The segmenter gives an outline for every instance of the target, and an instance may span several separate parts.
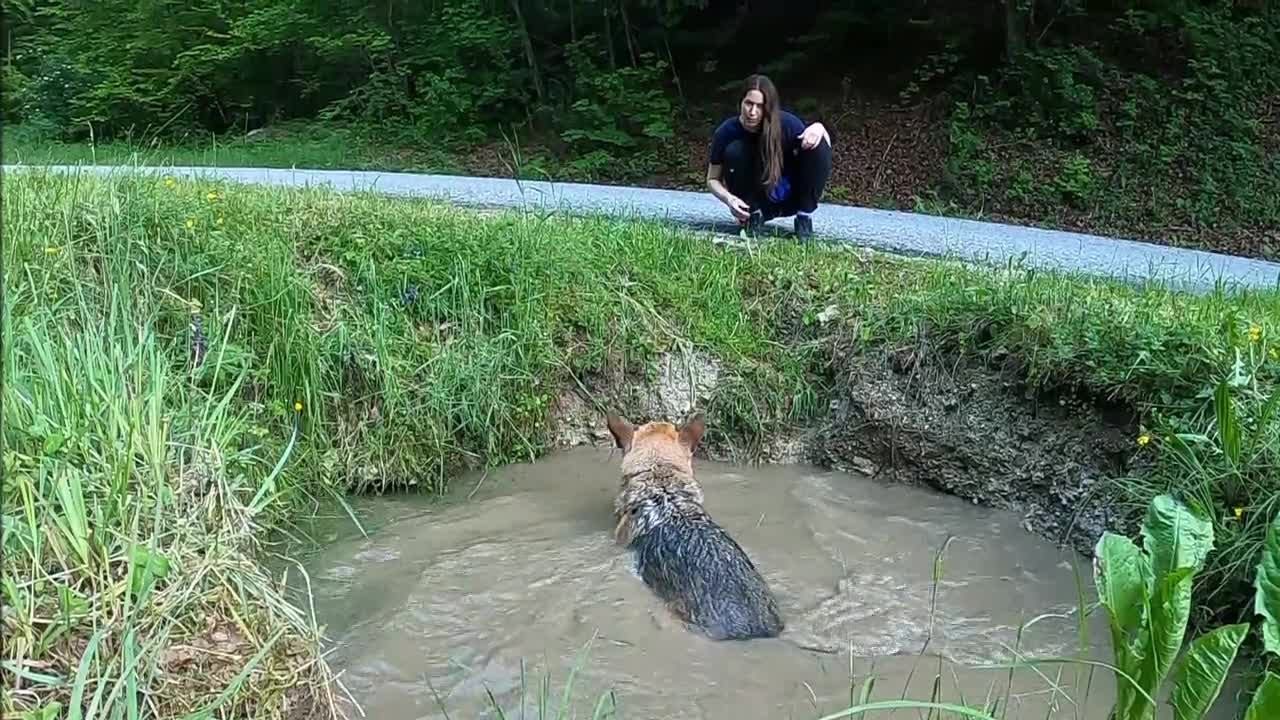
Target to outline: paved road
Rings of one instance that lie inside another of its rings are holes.
[[[1228,290],[1243,287],[1280,288],[1280,264],[1225,255],[1091,235],[908,213],[841,206],[822,206],[815,215],[815,230],[822,238],[904,255],[947,258],[1001,265],[1011,260],[1029,267],[1109,277],[1131,283],[1156,280],[1184,290],[1208,291],[1220,280]],[[41,169],[106,173],[147,171],[174,175],[211,177],[250,183],[293,186],[326,185],[339,190],[368,190],[382,193],[446,199],[460,205],[487,207],[535,206],[551,210],[638,216],[737,233],[724,207],[707,193],[567,183],[405,173],[248,168],[104,166],[5,166],[4,171]],[[789,220],[778,220],[771,224],[789,233]]]

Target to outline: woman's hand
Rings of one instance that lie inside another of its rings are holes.
[[[730,195],[726,202],[727,205],[739,223],[745,223],[750,216],[750,207],[744,202],[736,196]]]
[[[817,146],[822,140],[826,140],[830,145],[830,138],[824,126],[819,122],[815,122],[809,125],[799,137],[802,149],[809,150]]]

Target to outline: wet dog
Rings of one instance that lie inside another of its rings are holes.
[[[652,422],[636,427],[620,416],[609,414],[606,423],[622,455],[620,488],[614,502],[616,542],[633,551],[639,575],[675,615],[717,641],[777,637],[785,626],[770,588],[740,545],[710,517],[703,507],[703,492],[692,471],[692,455],[706,428],[700,414],[679,428],[668,422]]]

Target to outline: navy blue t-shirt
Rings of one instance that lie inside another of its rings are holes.
[[[713,135],[710,145],[709,164],[718,165],[723,163],[724,150],[734,140],[745,139],[753,146],[760,136],[758,132],[750,132],[742,124],[739,116],[735,115],[722,122]],[[799,117],[782,109],[779,113],[781,120],[781,133],[784,153],[783,174],[790,175],[791,164],[796,152],[800,146],[799,136],[804,132],[806,125]]]

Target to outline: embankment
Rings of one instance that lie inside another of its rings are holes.
[[[6,680],[22,687],[9,701],[23,709],[71,699],[75,683],[38,682],[54,676],[104,684],[107,704],[139,695],[159,707],[187,710],[215,700],[229,682],[228,711],[284,714],[327,695],[307,614],[278,602],[279,590],[255,562],[261,529],[287,526],[322,494],[415,489],[442,491],[461,468],[533,458],[555,447],[603,439],[599,410],[613,406],[637,420],[678,416],[694,406],[709,414],[708,452],[721,458],[847,464],[1022,512],[1029,529],[1087,550],[1103,525],[1121,526],[1157,487],[1196,487],[1222,512],[1274,503],[1275,423],[1255,422],[1279,370],[1280,294],[1268,290],[1189,295],[1033,270],[977,267],[781,241],[752,248],[725,246],[667,224],[523,212],[481,214],[421,200],[148,176],[107,178],[30,171],[5,177],[5,389],[6,531],[8,575],[22,578],[8,604],[32,609],[6,618],[6,630],[26,643],[6,645]],[[1224,378],[1258,451],[1230,486],[1215,487],[1214,431],[1204,412]],[[1222,586],[1221,607],[1241,609],[1232,555],[1204,575]],[[200,645],[231,650],[198,661],[173,649]],[[1251,529],[1235,525],[1235,548],[1247,553]],[[1206,437],[1204,446],[1178,440],[1192,429]],[[283,682],[302,667],[310,684]],[[81,669],[86,646],[100,648]]]

